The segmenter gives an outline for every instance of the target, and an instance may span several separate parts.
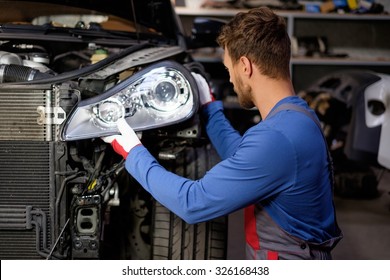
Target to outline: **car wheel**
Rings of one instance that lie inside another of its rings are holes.
[[[227,229],[227,217],[221,217],[210,221],[192,225],[188,224],[172,212],[156,201],[154,205],[152,229],[152,258],[160,260],[175,259],[226,259]],[[196,179],[202,177],[206,171],[220,160],[213,148],[209,145],[198,147],[187,147],[175,153],[175,159],[165,163],[165,167],[179,175],[183,176],[187,178]]]

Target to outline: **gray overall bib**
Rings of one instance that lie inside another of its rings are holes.
[[[336,224],[336,237],[332,238],[321,243],[316,243],[308,242],[297,237],[290,235],[276,224],[267,213],[260,204],[256,204],[250,206],[245,209],[245,222],[246,244],[246,259],[286,259],[327,260],[332,259],[331,251],[342,238],[342,233],[337,224],[336,216],[335,218]],[[308,111],[297,105],[289,103],[285,103],[277,107],[268,117],[273,115],[282,110],[293,110],[303,113],[314,121],[322,132],[320,124]],[[328,149],[328,159],[331,172],[331,184],[333,188],[333,170],[331,156]],[[261,236],[259,233],[257,229],[261,229]],[[324,136],[324,140],[327,148],[326,140]]]

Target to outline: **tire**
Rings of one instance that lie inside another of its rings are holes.
[[[217,259],[226,259],[227,231],[227,217],[221,217],[210,221],[192,225],[188,224],[155,200],[153,213],[152,234],[152,259],[161,260],[194,260]],[[175,152],[174,160],[170,160],[166,162],[165,167],[179,175],[192,179],[196,179],[202,177],[208,169],[217,163],[219,159],[215,151],[210,145],[199,147],[187,147]]]

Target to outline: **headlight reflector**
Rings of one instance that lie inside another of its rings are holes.
[[[106,125],[109,126],[115,126],[117,121],[125,116],[125,111],[124,107],[118,100],[114,99],[109,99],[105,101],[94,107],[93,108],[94,117],[104,126]]]

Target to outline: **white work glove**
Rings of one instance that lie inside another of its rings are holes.
[[[115,135],[106,137],[102,137],[102,140],[106,142],[111,144],[115,152],[116,152],[121,155],[126,159],[130,150],[136,146],[141,144],[140,140],[137,135],[134,131],[128,124],[125,119],[121,118],[123,119],[118,120],[117,124],[119,131],[122,134],[118,135]]]
[[[215,101],[214,95],[213,97],[209,84],[207,82],[204,77],[199,74],[192,72],[192,74],[197,84],[198,89],[199,93],[200,105],[202,106],[214,101]]]

